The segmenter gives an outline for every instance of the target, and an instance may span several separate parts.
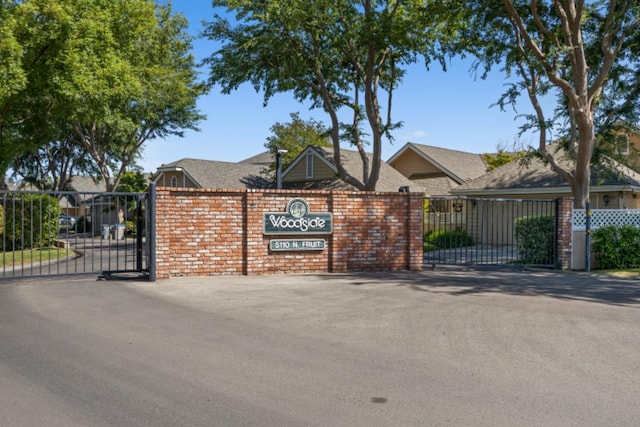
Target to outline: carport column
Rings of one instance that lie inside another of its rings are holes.
[[[558,242],[557,240],[558,256],[558,267],[563,270],[567,270],[571,269],[572,251],[572,220],[573,206],[574,202],[572,197],[564,197],[558,201],[558,212],[557,216],[558,220],[557,229]]]
[[[156,182],[151,182],[149,188],[148,218],[148,226],[149,234],[147,237],[149,243],[148,244],[149,255],[148,260],[149,279],[151,282],[155,282],[157,277],[156,264],[156,202],[157,198],[156,187]],[[138,228],[138,234],[141,234],[141,230]]]
[[[420,271],[423,266],[423,237],[424,233],[423,204],[424,194],[420,193],[406,193],[410,199],[407,208],[408,213],[407,230],[407,246],[408,250],[407,259],[408,265],[407,270]]]

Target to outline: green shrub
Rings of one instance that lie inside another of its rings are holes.
[[[89,233],[92,231],[90,218],[88,218],[84,216],[83,216],[79,218],[78,217],[75,228],[77,233]]]
[[[555,218],[552,214],[532,217],[524,217],[516,219],[514,231],[516,243],[520,257],[520,262],[527,264],[555,264]]]
[[[127,220],[126,222],[125,220],[125,234],[130,236],[135,235],[136,229],[136,225],[135,221],[131,220]]]
[[[460,247],[473,246],[475,241],[463,230],[436,230],[425,233],[424,238],[424,250],[445,249],[458,248]]]
[[[7,250],[19,250],[51,246],[56,241],[59,229],[59,218],[61,211],[56,198],[52,196],[39,194],[17,194],[9,196],[11,200],[6,204],[5,219],[5,241]]]
[[[4,232],[5,225],[4,214],[4,210],[3,206],[0,205],[0,236],[2,236]]]
[[[594,231],[592,235],[593,239],[593,252],[599,268],[608,269],[640,268],[640,230],[634,226],[630,225],[623,225],[621,226],[606,226]]]

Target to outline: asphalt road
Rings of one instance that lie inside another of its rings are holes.
[[[110,239],[104,240],[99,237],[93,237],[86,235],[61,235],[60,240],[68,243],[68,247],[74,251],[73,255],[65,259],[39,262],[37,251],[34,256],[35,262],[30,264],[0,267],[0,279],[36,277],[76,274],[94,274],[99,275],[106,271],[131,271],[136,270],[137,243],[134,238],[119,240]],[[146,267],[146,258],[143,262],[143,267]]]
[[[100,281],[88,277],[0,281],[0,426],[555,426],[640,426],[640,281],[575,274],[443,268],[419,273],[203,278],[150,282]]]

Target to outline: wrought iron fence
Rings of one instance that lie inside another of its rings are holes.
[[[149,195],[138,193],[46,192],[36,191],[0,191],[0,277],[28,277],[79,274],[99,274],[107,277],[116,272],[127,272],[144,273],[148,272],[150,252],[148,242]]]
[[[425,197],[424,202],[424,264],[499,264],[555,266],[557,257],[557,202],[553,200],[518,199],[459,198],[453,197]]]

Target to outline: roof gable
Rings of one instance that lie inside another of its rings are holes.
[[[333,158],[333,148],[327,147],[309,146],[299,155],[283,173],[283,181],[291,183],[294,182],[306,188],[322,188],[355,190],[357,189],[341,180],[337,175],[338,171]],[[412,182],[385,162],[381,160],[380,169],[380,174],[378,182],[376,186],[377,191],[394,192],[398,191],[400,187],[411,187]],[[315,181],[300,178],[300,175],[294,173],[302,167],[306,167],[306,163],[307,155],[312,155],[315,160],[319,162],[330,170],[334,176],[329,179],[325,173]],[[362,161],[359,152],[352,150],[340,149],[341,163],[350,175],[358,178],[362,176]],[[370,160],[372,159],[372,154],[368,153]]]
[[[476,179],[461,185],[450,192],[458,195],[511,193],[528,194],[558,192],[570,193],[570,186],[556,173],[538,158],[534,158],[525,166],[519,161],[513,161],[497,168]],[[609,191],[613,186],[622,189],[640,188],[640,174],[606,156],[601,163],[592,165],[591,172],[592,189],[598,192],[598,188]],[[568,165],[569,161],[562,152],[556,152],[554,156],[558,162]]]
[[[162,178],[162,174],[171,171],[181,171],[195,183],[199,188],[229,188],[233,189],[242,188],[266,188],[272,186],[271,182],[263,173],[264,166],[260,164],[240,162],[242,163],[236,163],[196,159],[192,159],[186,158],[159,167],[156,182]]]
[[[390,158],[387,163],[394,167],[399,166],[401,158],[415,157],[414,166],[421,163],[430,165],[436,170],[461,184],[481,176],[486,173],[486,165],[480,154],[470,153],[438,147],[419,144],[409,142]],[[419,171],[411,170],[415,168],[409,168],[411,171],[410,175],[414,175],[418,178]],[[433,171],[427,168],[423,173],[427,175]],[[405,170],[405,177],[409,170]]]

